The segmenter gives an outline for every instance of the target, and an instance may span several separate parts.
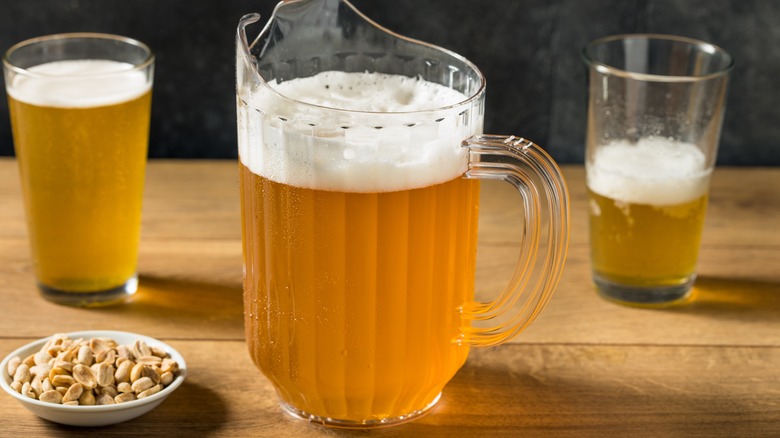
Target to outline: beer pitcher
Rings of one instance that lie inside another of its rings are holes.
[[[518,136],[483,135],[485,78],[475,65],[453,52],[395,34],[372,22],[345,0],[300,0],[280,2],[259,35],[250,39],[246,28],[261,19],[256,13],[243,16],[237,30],[237,111],[244,268],[245,335],[251,358],[276,389],[283,409],[294,416],[330,426],[363,428],[402,423],[426,413],[436,404],[445,385],[465,362],[470,347],[500,345],[527,327],[545,306],[559,281],[569,240],[569,200],[564,180],[556,164],[540,147]],[[520,256],[511,282],[495,302],[474,302],[479,186],[480,179],[504,180],[517,188],[524,211]],[[351,85],[335,85],[331,78],[358,76],[370,100],[378,99],[368,83],[381,83],[384,91],[404,81],[463,94],[457,102],[425,109],[353,109],[335,102],[354,92]],[[326,90],[326,100],[312,103],[279,88],[294,90],[307,79]]]

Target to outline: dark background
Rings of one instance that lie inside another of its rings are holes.
[[[780,110],[778,84],[780,80],[780,1],[770,0],[354,0],[352,4],[379,23],[398,33],[446,47],[469,58],[482,69],[488,80],[486,133],[521,135],[541,144],[561,163],[582,163],[586,110],[586,69],[578,53],[588,40],[611,34],[645,32],[674,34],[702,39],[725,48],[735,58],[718,163],[722,165],[780,165]],[[271,0],[0,0],[0,50],[4,51],[13,44],[24,39],[52,33],[83,31],[115,33],[139,39],[152,47],[157,56],[149,156],[153,158],[236,158],[234,81],[234,35],[239,18],[247,12],[260,12],[266,21],[277,1]],[[6,96],[0,99],[0,155],[13,155]]]

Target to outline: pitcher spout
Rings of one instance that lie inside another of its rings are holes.
[[[278,3],[268,21],[256,37],[250,39],[246,28],[260,20],[259,14],[247,14],[239,23],[237,35],[238,84],[280,82],[296,78],[312,76],[324,71],[332,71],[381,73],[417,77],[453,88],[468,96],[473,96],[480,92],[484,84],[484,79],[476,66],[461,56],[445,49],[400,35],[381,26],[364,15],[347,0],[288,0]]]

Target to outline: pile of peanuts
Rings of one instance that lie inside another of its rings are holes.
[[[150,346],[138,339],[131,345],[120,345],[110,338],[70,339],[66,334],[54,334],[39,351],[23,359],[17,356],[8,361],[7,374],[12,377],[11,387],[22,395],[42,401],[67,405],[106,405],[126,402],[147,397],[160,391],[174,380],[179,370],[177,362],[169,357],[165,350],[156,346]]]

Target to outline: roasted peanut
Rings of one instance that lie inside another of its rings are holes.
[[[102,394],[106,394],[112,396],[110,397],[115,397],[120,394],[119,393],[119,392],[115,386],[111,385],[112,386],[108,386],[100,388],[101,395]]]
[[[34,391],[30,383],[31,382],[24,382],[21,390],[21,394],[28,397],[33,399],[37,398],[37,396]]]
[[[105,355],[102,356],[102,360],[99,361],[113,366],[116,362],[117,354],[116,350],[112,349],[106,351]]]
[[[58,375],[70,375],[70,371],[62,367],[55,365],[50,371],[48,377],[51,379]]]
[[[96,397],[96,405],[103,405],[116,404],[113,397],[107,394],[101,394]]]
[[[30,367],[26,363],[22,363],[17,367],[15,372],[13,376],[13,381],[17,381],[23,383],[31,381],[32,377],[30,371]]]
[[[35,354],[32,354],[23,359],[22,362],[30,368],[35,365],[34,358]]]
[[[95,396],[92,390],[84,390],[78,400],[79,401],[79,405],[95,405],[96,401]]]
[[[132,388],[135,393],[140,393],[150,388],[155,385],[153,381],[148,377],[142,377],[132,383]]]
[[[144,369],[146,366],[142,364],[138,363],[133,366],[133,367],[130,374],[130,381],[133,382],[137,380],[142,377],[142,373]]]
[[[93,362],[94,355],[92,351],[89,346],[85,345],[79,348],[77,358],[77,363],[87,366],[91,366]]]
[[[166,372],[171,372],[172,374],[176,374],[178,370],[178,366],[177,362],[172,359],[168,358],[164,358],[161,365],[161,370],[163,373]]]
[[[136,363],[142,364],[148,366],[160,366],[163,360],[159,357],[151,355],[147,356],[143,356],[139,357],[136,359]]]
[[[136,340],[133,345],[132,350],[135,357],[138,358],[144,356],[149,356],[152,354],[151,350],[147,344],[141,340]]]
[[[161,371],[156,367],[151,367],[147,366],[142,369],[140,377],[146,377],[150,378],[154,384],[160,383],[160,379]]]
[[[134,400],[138,399],[137,398],[135,394],[136,393],[130,392],[128,393],[122,393],[116,396],[114,399],[116,403],[122,403]]]
[[[112,342],[104,338],[92,338],[89,342],[89,346],[92,350],[96,357],[100,357],[100,354],[112,348]]]
[[[133,392],[132,385],[128,382],[122,382],[117,385],[117,390],[121,393],[129,393]]]
[[[74,401],[78,400],[82,393],[83,393],[84,389],[80,383],[74,383],[68,390],[61,400],[64,405],[67,402]]]
[[[56,358],[52,364],[52,368],[59,368],[65,371],[65,373],[71,373],[73,368],[73,364],[71,362],[60,360],[62,359]]]
[[[9,361],[7,365],[7,374],[10,376],[14,376],[16,372],[16,370],[21,363],[21,358],[17,356],[9,360]]]
[[[102,387],[113,385],[115,380],[114,375],[115,371],[113,366],[108,364],[104,362],[100,362],[97,368],[97,384]]]
[[[62,386],[70,387],[72,384],[77,383],[73,376],[67,375],[56,375],[51,379],[52,383],[55,387]]]
[[[43,392],[45,392],[54,389],[54,387],[51,381],[47,376],[42,382],[42,388]]]
[[[116,351],[117,349],[117,354],[119,358],[133,360],[134,358],[130,347],[123,345],[118,345]],[[119,360],[117,360],[117,365],[119,362]]]
[[[50,390],[43,393],[39,398],[40,401],[52,403],[57,403],[57,404],[61,403],[63,398],[62,394],[58,391],[54,390]]]
[[[136,364],[131,360],[128,359],[117,365],[117,369],[115,373],[115,382],[130,382],[131,375],[131,371]]]
[[[97,385],[97,379],[94,372],[91,368],[81,364],[77,364],[73,369],[73,378],[78,382],[88,389],[94,389]]]
[[[159,384],[143,391],[137,395],[137,398],[140,399],[150,396],[158,392],[163,388]]]
[[[151,349],[152,355],[158,357],[162,359],[168,357],[168,355],[166,351],[162,348],[158,346],[155,345],[150,347]]]
[[[35,393],[36,394],[36,398],[43,392],[42,387],[42,382],[41,380],[37,378],[33,378],[33,379],[30,384],[30,385]]]

